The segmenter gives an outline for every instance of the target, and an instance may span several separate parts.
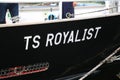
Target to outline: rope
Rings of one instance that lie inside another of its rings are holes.
[[[92,13],[104,11],[109,10],[116,8],[118,7],[109,7],[111,8],[100,9],[102,10],[97,10],[89,12],[88,12],[77,14],[74,15],[80,15]]]
[[[118,47],[115,51],[103,60],[96,66],[88,72],[82,77],[78,80],[83,80],[84,79],[91,74],[101,66],[113,56],[120,51],[120,47]]]

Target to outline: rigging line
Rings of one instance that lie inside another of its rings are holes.
[[[101,66],[113,56],[120,51],[120,47],[119,46],[116,50],[103,60],[97,65],[89,71],[82,77],[79,79],[77,80],[83,80],[91,74]]]
[[[76,15],[80,15],[92,13],[104,11],[109,10],[116,8],[118,7],[110,7],[112,8],[107,8],[99,10],[87,12],[83,13],[75,14]]]

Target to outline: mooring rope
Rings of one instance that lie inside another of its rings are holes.
[[[103,60],[97,65],[89,71],[83,76],[78,80],[83,80],[95,71],[107,61],[117,53],[120,51],[120,47],[118,47],[115,51]]]

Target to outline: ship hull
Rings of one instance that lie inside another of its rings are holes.
[[[67,76],[83,73],[87,72],[95,66],[102,60],[109,55],[118,47],[119,47],[120,39],[120,25],[119,21],[120,17],[119,15],[113,15],[115,16],[111,16],[94,18],[79,20],[72,20],[56,22],[38,24],[22,25],[18,25],[11,27],[4,27],[0,28],[0,48],[1,52],[0,61],[0,78],[4,80],[8,78],[14,80],[12,79],[18,80],[16,79],[27,80],[53,80],[63,78],[63,80]],[[118,67],[117,70],[119,72],[114,75],[119,74],[120,71]],[[102,67],[101,70],[106,68]]]

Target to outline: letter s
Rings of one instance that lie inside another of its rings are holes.
[[[33,42],[36,43],[31,46],[36,49],[37,48],[40,46],[40,42],[39,41],[40,37],[41,36],[37,35],[33,38]]]

